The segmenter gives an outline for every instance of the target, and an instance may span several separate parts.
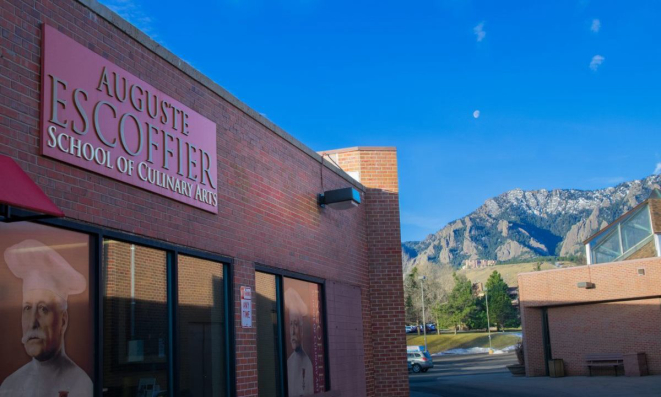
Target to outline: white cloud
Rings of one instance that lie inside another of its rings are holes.
[[[476,26],[473,29],[477,42],[481,42],[485,37],[486,36],[486,32],[484,30],[484,26],[485,22],[481,22]]]
[[[654,174],[659,175],[657,174],[661,174],[661,162],[659,162],[658,164],[657,162],[654,172]]]
[[[601,27],[601,23],[599,19],[593,19],[591,25],[590,30],[595,33],[597,33],[599,32]]]
[[[164,44],[159,40],[159,37],[154,28],[152,23],[153,21],[147,12],[145,12],[139,3],[133,0],[107,0],[102,3],[128,21],[153,39],[159,41],[160,44]]]
[[[480,112],[479,110],[475,110],[473,113],[473,117],[476,119],[478,119],[480,116]]]
[[[600,55],[595,55],[592,59],[589,66],[591,70],[596,71],[603,62],[604,62],[605,59],[606,58]]]

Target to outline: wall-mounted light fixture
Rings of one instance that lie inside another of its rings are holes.
[[[595,284],[591,282],[579,282],[577,285],[578,288],[590,289],[594,289],[595,288]]]
[[[357,206],[361,203],[360,194],[357,190],[351,187],[330,190],[318,195],[318,204],[322,207],[328,206],[333,209],[342,210],[353,208]]]

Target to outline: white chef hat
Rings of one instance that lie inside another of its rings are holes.
[[[11,272],[17,277],[23,279],[23,293],[33,290],[49,290],[66,301],[69,295],[79,294],[86,290],[86,282],[85,277],[73,268],[61,255],[51,248],[36,240],[28,239],[6,249],[4,253],[4,258]]]
[[[285,292],[285,302],[286,306],[289,310],[290,318],[295,316],[299,317],[303,317],[308,315],[308,307],[302,299],[299,294],[296,290],[292,288],[288,288]]]

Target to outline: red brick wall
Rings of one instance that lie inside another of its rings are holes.
[[[584,357],[588,354],[636,353],[641,352],[646,353],[649,370],[653,374],[661,374],[661,298],[650,299],[554,308],[548,308],[551,347],[553,358],[563,358],[567,375],[588,375]],[[607,368],[602,371],[592,370],[593,374],[600,372],[610,375],[614,374],[612,368]]]
[[[661,373],[661,266],[661,258],[648,258],[619,262],[520,274],[518,279],[527,375],[532,376],[541,376],[545,374],[542,334],[541,308],[548,307],[550,339],[553,358],[562,358],[567,364],[567,370],[569,375],[581,375],[585,373],[582,364],[585,354],[598,353],[615,353],[646,352],[651,373]],[[577,288],[578,282],[591,282],[596,285],[593,289]],[[639,268],[645,269],[645,276],[638,276]]]
[[[239,285],[255,287],[254,262],[260,263],[360,287],[363,295],[362,307],[368,374],[368,394],[405,395],[408,386],[403,369],[403,310],[395,152],[386,152],[367,156],[363,167],[367,179],[375,188],[364,193],[364,204],[349,211],[321,210],[316,203],[316,195],[321,192],[321,166],[318,157],[222,90],[193,73],[186,73],[153,51],[160,51],[154,43],[142,44],[130,35],[142,36],[134,28],[92,0],[83,0],[96,11],[77,1],[5,0],[0,3],[0,154],[11,156],[65,213],[67,218],[236,258],[234,266],[237,396],[257,396],[255,330],[240,327]],[[39,100],[40,96],[41,26],[45,22],[217,124],[218,191],[219,213],[214,215],[96,174],[40,156]],[[350,184],[342,174],[325,167],[323,177],[324,189],[344,187]],[[383,343],[377,358],[383,370],[374,375],[372,357],[373,343]],[[387,164],[388,170],[381,181],[379,164]],[[397,363],[391,367],[383,359],[397,357]]]
[[[406,369],[406,338],[403,330],[405,325],[404,314],[403,278],[401,260],[401,239],[399,219],[399,200],[396,149],[384,147],[364,147],[325,152],[324,153],[336,158],[342,170],[359,172],[360,181],[367,188],[366,197],[369,261],[369,289],[363,289],[363,312],[370,313],[371,323],[365,330],[365,339],[367,343],[365,347],[368,395],[409,396],[408,373]]]
[[[348,212],[323,211],[316,205],[316,195],[321,192],[319,162],[238,109],[209,89],[188,77],[81,4],[73,1],[35,3],[18,0],[2,2],[0,25],[7,38],[1,42],[0,75],[0,153],[14,158],[69,218],[213,252],[279,266],[286,265],[292,270],[329,277],[347,274],[358,283],[366,261],[364,206]],[[177,202],[83,170],[39,156],[39,85],[41,25],[45,21],[79,42],[185,104],[217,124],[219,214],[215,216]],[[326,188],[343,187],[349,183],[326,168],[324,175]],[[332,259],[357,266],[328,266],[326,262]]]
[[[362,397],[367,395],[366,385],[365,350],[363,320],[361,300],[362,295],[359,287],[344,284],[337,282],[326,283],[326,301],[328,325],[329,357],[330,378],[332,389],[340,391],[342,397]]]
[[[648,199],[651,214],[652,222],[652,228],[654,233],[661,233],[661,199]]]
[[[524,310],[521,311],[521,318],[523,334],[524,354],[524,360],[526,368],[526,376],[544,376],[546,373],[543,338],[542,319],[543,313],[541,308],[529,307]]]
[[[626,259],[629,260],[657,257],[656,245],[653,239],[646,244],[642,247],[641,247]]]

